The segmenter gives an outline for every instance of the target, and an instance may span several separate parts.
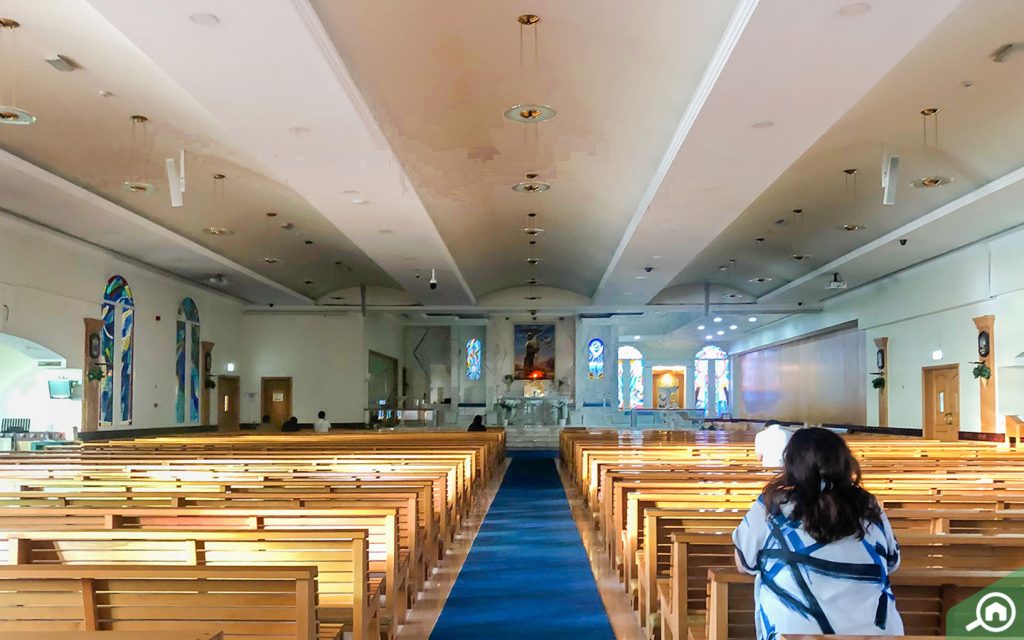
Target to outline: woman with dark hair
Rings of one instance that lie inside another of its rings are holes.
[[[875,497],[861,487],[861,468],[844,440],[833,432],[815,427],[795,432],[784,451],[782,472],[772,479],[733,534],[737,567],[742,571],[755,575],[755,620],[758,640],[775,640],[784,634],[903,635],[903,627],[888,578],[900,565],[899,548],[890,525]]]
[[[487,430],[483,422],[483,417],[480,415],[475,415],[472,422],[468,428],[468,432],[484,432]]]

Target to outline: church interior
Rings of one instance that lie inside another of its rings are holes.
[[[1024,3],[1019,0],[578,0],[507,2],[371,0],[0,0],[0,558],[0,637],[8,640],[444,640],[515,637],[650,640],[805,640],[820,636],[1024,637],[1024,252]],[[837,619],[829,599],[869,574],[882,586],[865,624]],[[748,559],[743,542],[757,511],[774,533]],[[871,552],[870,570],[835,560],[849,539]]]

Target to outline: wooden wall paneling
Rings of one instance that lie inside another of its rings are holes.
[[[99,423],[99,381],[89,379],[89,371],[98,365],[100,357],[93,358],[90,354],[90,335],[94,333],[101,336],[103,328],[101,320],[94,318],[83,318],[84,325],[83,344],[84,353],[83,362],[82,397],[81,408],[82,412],[81,431],[85,432],[98,431]]]
[[[881,351],[883,356],[883,361],[884,367],[880,370],[881,376],[885,382],[884,388],[877,390],[878,408],[878,427],[888,427],[888,402],[889,380],[888,372],[890,367],[888,351],[888,337],[881,337],[874,339],[877,356],[877,351]],[[877,362],[868,364],[874,364],[877,370]]]
[[[210,394],[211,390],[206,387],[206,381],[212,379],[212,374],[211,367],[207,366],[208,361],[212,360],[212,351],[214,347],[214,342],[203,341],[201,344],[201,357],[202,383],[200,389],[200,425],[210,425],[211,421]]]

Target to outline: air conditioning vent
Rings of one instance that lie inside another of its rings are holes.
[[[63,360],[38,360],[37,363],[37,367],[44,368],[64,368],[65,364]]]

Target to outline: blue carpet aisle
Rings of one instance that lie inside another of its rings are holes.
[[[431,640],[555,638],[560,640],[583,639],[613,640],[614,636],[600,597],[562,485],[554,464],[555,452],[511,452],[511,465],[484,521],[431,636]]]

